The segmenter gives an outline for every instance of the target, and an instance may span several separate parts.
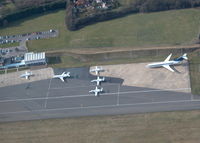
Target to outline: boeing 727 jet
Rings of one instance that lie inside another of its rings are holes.
[[[99,72],[103,72],[105,70],[101,67],[96,66],[95,68],[90,70],[90,72],[95,72],[96,76],[97,74],[98,76]]]
[[[21,74],[20,77],[21,78],[29,79],[31,75],[32,76],[33,76],[32,72],[27,72],[26,70],[25,74]]]
[[[105,77],[101,78],[98,76],[97,75],[97,79],[92,80],[91,82],[96,82],[98,87],[99,84],[100,85],[101,82],[105,81]]]
[[[97,96],[98,96],[101,91],[102,93],[103,89],[103,88],[98,89],[97,85],[96,88],[94,90],[90,90],[89,93],[94,93],[96,97]]]
[[[65,73],[64,71],[61,75],[54,75],[53,78],[59,78],[62,82],[66,82],[64,80],[64,78],[70,77],[70,72]]]
[[[172,72],[174,72],[174,70],[169,66],[174,65],[180,64],[183,60],[188,60],[186,52],[183,56],[182,56],[173,60],[170,61],[170,59],[172,55],[172,53],[162,62],[155,62],[157,63],[148,64],[146,67],[152,68],[157,67],[163,67],[167,69]]]

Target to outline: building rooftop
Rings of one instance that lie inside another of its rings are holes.
[[[45,52],[37,53],[29,52],[31,53],[25,53],[24,58],[25,63],[27,61],[33,61],[38,60],[45,59]]]

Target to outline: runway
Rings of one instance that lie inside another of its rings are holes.
[[[27,120],[42,119],[53,118],[74,117],[85,116],[108,115],[122,114],[151,112],[166,111],[185,110],[200,109],[200,100],[198,97],[191,94],[180,92],[185,90],[189,90],[188,88],[172,89],[168,89],[164,90],[143,88],[138,87],[122,86],[123,80],[118,78],[114,78],[106,77],[106,81],[101,85],[105,91],[97,97],[87,91],[94,89],[96,85],[90,82],[90,80],[97,78],[89,73],[89,68],[71,68],[69,69],[59,69],[55,70],[56,75],[69,70],[72,74],[72,78],[66,79],[65,84],[58,79],[51,79],[13,86],[11,86],[0,88],[0,122],[12,121]]]

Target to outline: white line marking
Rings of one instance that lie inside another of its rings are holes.
[[[133,91],[121,92],[119,92],[123,94],[134,93],[139,93],[152,92],[166,92],[175,91],[179,91],[188,90],[192,88],[179,88],[177,89],[169,89],[161,90],[159,89],[151,90],[137,91]]]
[[[119,105],[119,101],[120,89],[120,84],[119,83],[118,88],[117,101],[117,105]]]
[[[62,108],[46,109],[36,110],[22,111],[12,112],[8,112],[0,113],[0,115],[7,114],[17,114],[24,113],[39,112],[57,111],[68,110],[73,110],[88,109],[102,108],[117,107],[135,106],[142,105],[150,105],[163,104],[178,103],[196,102],[200,102],[200,100],[181,100],[177,101],[173,101],[159,102],[149,102],[139,103],[127,104],[123,104],[115,105],[117,104],[112,105],[108,105],[96,106],[78,107],[76,107]]]
[[[96,85],[89,85],[87,86],[79,86],[73,87],[75,86],[71,87],[57,87],[49,89],[51,90],[58,90],[70,88],[80,88],[84,87],[82,88],[87,87],[92,87]]]
[[[50,86],[51,88],[51,83],[52,79],[50,79],[48,90],[46,96],[45,100],[46,98],[44,106],[46,109],[47,105],[47,102],[49,94]]]
[[[0,103],[9,102],[27,101],[38,100],[56,99],[69,98],[87,97],[91,97],[95,95],[89,94],[83,95],[79,95],[65,96],[49,97],[48,98],[48,93],[46,97],[36,98],[19,99],[4,100],[0,100]],[[173,90],[174,91],[181,91],[191,89],[189,88],[183,88],[179,89],[175,89],[161,90],[151,90],[141,91],[137,91],[121,92],[120,91],[119,94],[124,94],[137,93],[141,93],[156,92],[169,92]],[[118,93],[118,92],[114,92],[116,93],[103,93],[99,95],[102,96],[113,95],[118,94]],[[139,96],[141,95],[136,95]]]
[[[96,87],[96,85],[90,85],[86,86],[80,86],[66,87],[60,87],[50,88],[50,90],[58,90],[70,88],[78,88],[91,87]],[[103,85],[106,86],[114,86],[119,84],[109,84],[107,85]]]
[[[195,95],[191,94],[191,100],[194,100],[194,96]]]

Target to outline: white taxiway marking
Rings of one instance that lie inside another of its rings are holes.
[[[72,88],[78,88],[91,87],[96,87],[96,84],[92,85],[84,86],[80,86],[66,87],[60,87],[50,88],[50,90],[58,90]],[[119,84],[107,84],[109,85],[104,84],[104,86],[115,86]]]
[[[64,96],[52,97],[48,97],[48,93],[46,97],[36,98],[19,99],[15,99],[11,100],[13,99],[7,100],[0,100],[0,103],[9,102],[27,101],[40,100],[55,99],[70,98],[85,97],[90,97],[95,95],[90,94],[84,95],[80,95]],[[124,94],[137,93],[141,93],[156,92],[164,92],[177,91],[181,91],[191,89],[189,88],[181,88],[179,89],[174,89],[158,90],[152,90],[136,91],[121,92],[109,93],[103,93],[99,95],[102,96],[113,95],[120,94]],[[141,95],[136,95],[139,96]]]
[[[120,96],[119,98],[120,92],[120,84],[119,83],[118,88],[117,101],[117,105],[119,105],[119,100]]]
[[[51,88],[51,83],[52,79],[50,79],[48,90],[46,96],[45,100],[46,98],[44,107],[46,108],[47,106],[47,102],[49,94],[50,86]]]
[[[200,102],[200,100],[180,100],[178,101],[173,101],[157,102],[146,102],[142,103],[126,104],[122,104],[116,105],[118,104],[109,105],[95,106],[77,107],[65,108],[61,108],[47,109],[33,110],[25,111],[9,112],[0,113],[0,115],[7,114],[17,114],[24,113],[39,112],[57,111],[69,110],[73,110],[88,109],[103,108],[119,107],[133,106],[144,105],[149,105],[164,104],[177,103],[181,103],[196,102]]]

